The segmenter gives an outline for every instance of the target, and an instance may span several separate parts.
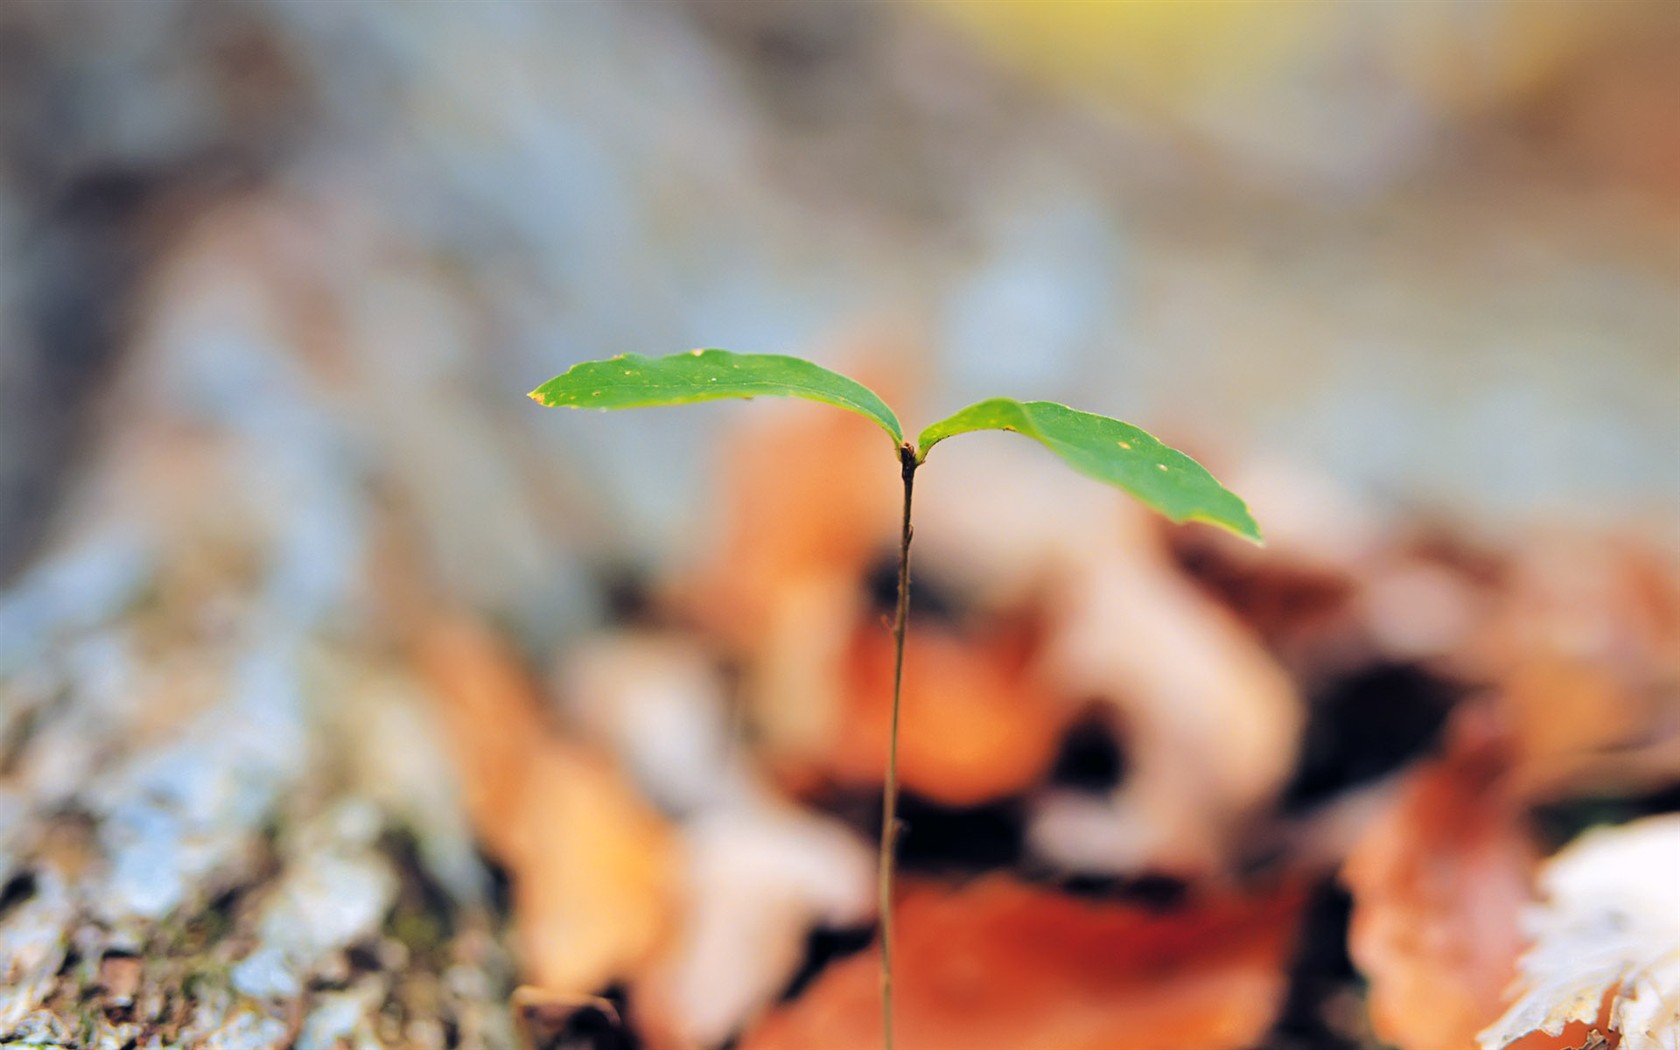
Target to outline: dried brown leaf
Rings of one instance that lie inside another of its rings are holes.
[[[1156,1050],[1162,1047],[1237,1048],[1253,1045],[1270,1025],[1284,991],[1287,958],[1294,941],[1301,900],[1292,889],[1255,899],[1223,899],[1161,914],[1130,906],[1082,900],[992,876],[955,892],[926,887],[905,894],[896,923],[897,1045],[909,1050]],[[834,965],[798,1000],[768,1018],[742,1040],[742,1050],[808,1050],[813,1047],[865,1048],[880,1045],[879,972],[874,953],[861,953]]]
[[[899,769],[904,787],[950,806],[975,805],[1023,790],[1044,774],[1071,710],[1029,675],[1026,661],[1033,639],[1007,630],[969,637],[929,624],[919,624],[906,643]],[[843,665],[844,713],[827,762],[830,773],[844,783],[879,784],[890,733],[893,662],[892,638],[875,624],[863,624],[854,631]]]
[[[561,738],[540,719],[536,693],[512,652],[494,636],[468,622],[442,623],[424,637],[420,658],[442,698],[442,712],[478,833],[512,876],[516,919],[526,975],[535,983],[555,992],[585,994],[642,972],[661,950],[673,926],[678,888],[674,839],[665,821],[638,796],[620,770],[604,755]]]
[[[1389,811],[1369,826],[1347,861],[1342,875],[1355,899],[1349,934],[1350,953],[1369,982],[1369,1008],[1374,1031],[1382,1040],[1410,1050],[1443,1050],[1474,1045],[1475,1033],[1500,1011],[1522,942],[1518,922],[1520,909],[1529,898],[1535,853],[1522,825],[1520,809],[1504,779],[1509,766],[1508,751],[1485,710],[1464,709],[1455,721],[1449,754],[1417,770]]]

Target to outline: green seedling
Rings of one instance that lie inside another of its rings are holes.
[[[855,381],[799,358],[704,349],[657,358],[630,355],[582,363],[536,388],[529,396],[544,406],[613,409],[678,405],[713,400],[777,396],[803,398],[849,410],[876,423],[887,435],[899,463],[903,489],[896,614],[892,627],[895,649],[889,752],[886,758],[878,879],[884,1046],[893,1049],[892,899],[898,787],[897,763],[900,699],[910,596],[911,511],[914,476],[938,442],[970,431],[999,430],[1017,433],[1039,442],[1075,470],[1119,488],[1175,523],[1197,521],[1225,529],[1258,545],[1262,537],[1245,504],[1193,459],[1128,423],[1049,402],[994,398],[977,403],[923,429],[914,443],[907,440],[897,417],[877,394]]]

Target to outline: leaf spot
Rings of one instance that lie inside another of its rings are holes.
[[[1157,463],[1157,469],[1163,472],[1169,471],[1169,466],[1163,463]]]
[[[694,349],[689,352],[690,356],[699,357],[703,354],[703,349]]]
[[[1130,442],[1123,440],[1119,440],[1116,445],[1125,450],[1130,450],[1134,447]]]

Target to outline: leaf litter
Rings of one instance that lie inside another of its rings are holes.
[[[892,477],[879,478],[880,434],[868,420],[794,409],[750,424],[729,447],[715,529],[697,531],[692,560],[646,580],[647,615],[559,645],[530,627],[577,580],[542,531],[589,528],[586,513],[559,521],[531,495],[550,483],[454,392],[446,371],[404,370],[332,323],[301,337],[278,320],[318,311],[343,262],[298,260],[305,219],[275,204],[229,209],[219,237],[188,240],[159,283],[122,440],[105,453],[69,541],[0,599],[5,778],[0,804],[5,1035],[69,1042],[78,1003],[106,1004],[85,1026],[112,1045],[143,1032],[219,1045],[505,1045],[513,967],[535,1019],[615,1024],[651,1048],[823,1044],[818,1033],[874,1032],[872,964],[833,946],[865,947],[873,917],[868,793],[878,791],[883,630],[869,580],[894,532]],[[1038,450],[1001,444],[943,456],[924,484],[916,583],[940,597],[912,633],[907,748],[905,943],[921,945],[902,967],[907,1047],[954,1045],[1362,1045],[1544,1045],[1669,1039],[1664,898],[1609,878],[1548,880],[1546,820],[1576,827],[1640,807],[1673,810],[1680,777],[1676,571],[1659,549],[1625,536],[1540,531],[1495,548],[1446,523],[1391,522],[1317,480],[1273,469],[1250,491],[1272,546],[1263,553],[1204,529],[1166,535],[1094,486],[1037,469]],[[333,421],[339,387],[363,373],[404,378],[364,408],[379,418],[431,413],[429,428],[358,433]],[[1398,667],[1433,694],[1419,732],[1360,735],[1399,704],[1373,671]],[[183,419],[199,385],[258,377],[268,395],[235,417]],[[1608,939],[1603,960],[1577,966],[1567,914],[1598,930],[1590,904],[1651,935]],[[1300,900],[1341,874],[1354,921],[1303,932]],[[422,516],[423,529],[367,499],[344,466],[350,447]],[[188,334],[232,324],[260,335],[212,360],[181,359]],[[1352,955],[1306,996],[1312,935]],[[379,258],[361,260],[387,291],[434,279]],[[1111,756],[1100,776],[1082,772],[1074,735],[1096,733]],[[468,834],[508,879],[507,929],[494,912],[496,888]],[[139,761],[128,742],[172,737],[187,744]],[[980,859],[949,844],[982,826],[994,840]],[[294,359],[270,348],[306,338],[322,343]],[[191,1010],[167,988],[203,988]],[[100,961],[69,969],[67,944]],[[1655,849],[1652,878],[1674,867]]]
[[[970,460],[955,455],[926,483],[918,582],[942,592],[911,635],[903,764],[915,818],[903,833],[911,881],[901,899],[901,1038],[907,1047],[1293,1046],[1303,1030],[1336,1045],[1469,1046],[1509,1007],[1545,875],[1538,809],[1589,794],[1673,783],[1660,759],[1664,728],[1649,717],[1667,679],[1672,569],[1633,544],[1560,582],[1547,574],[1548,555],[1441,544],[1442,527],[1398,528],[1315,480],[1275,470],[1258,500],[1292,500],[1266,553],[1206,532],[1177,539],[1115,502],[1060,488],[1024,458],[1004,451]],[[658,892],[613,896],[635,880],[569,891],[616,912],[626,949],[613,966],[578,934],[553,942],[565,966],[527,960],[526,975],[580,1003],[605,990],[624,997],[623,1024],[652,1047],[874,1046],[879,996],[873,955],[804,956],[823,932],[868,928],[870,807],[844,801],[878,787],[889,650],[868,581],[894,526],[891,492],[864,481],[880,440],[864,420],[789,411],[744,426],[729,458],[719,526],[694,564],[649,588],[660,627],[610,630],[559,653],[547,718],[501,717],[517,746],[478,728],[486,754],[563,738],[631,774],[614,789],[651,800],[653,808],[593,831],[549,812],[555,837],[596,844],[606,868],[633,826],[662,827],[641,849],[677,874]],[[1303,734],[1325,714],[1320,697],[1380,680],[1391,666],[1431,691],[1434,728],[1374,741],[1342,727],[1312,738],[1341,766],[1285,809],[1308,760]],[[1067,734],[1095,724],[1117,751],[1108,785],[1061,778]],[[1349,968],[1326,994],[1301,1000],[1305,935],[1343,938]],[[985,814],[998,822],[1003,851],[980,863],[917,849]],[[1630,625],[1631,645],[1570,629],[1572,601],[1530,599],[1545,588],[1571,588]],[[1341,879],[1352,899],[1347,927],[1302,927],[1306,887]],[[1565,1034],[1624,1039],[1608,985],[1588,983],[1594,1013]],[[560,850],[511,864],[513,880],[565,883]],[[772,446],[796,451],[806,468],[785,479],[753,458]],[[1323,513],[1361,521],[1356,537],[1314,538]],[[526,713],[545,709],[529,682],[504,692]],[[516,803],[479,828],[493,850]],[[478,763],[491,790],[510,773],[495,759]],[[1616,776],[1614,757],[1639,754],[1638,775]],[[1567,541],[1597,552],[1612,546],[1584,535]],[[776,996],[801,971],[793,998]],[[1034,509],[1065,506],[1057,521]]]

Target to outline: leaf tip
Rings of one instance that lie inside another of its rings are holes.
[[[1267,544],[1258,525],[1251,516],[1245,514],[1242,520],[1238,522],[1236,527],[1230,529],[1234,534],[1258,548],[1265,548]]]
[[[1248,511],[1245,504],[1239,514],[1224,514],[1194,513],[1182,519],[1174,519],[1183,522],[1195,522],[1217,528],[1252,544],[1258,548],[1265,548],[1267,544],[1256,521]]]

